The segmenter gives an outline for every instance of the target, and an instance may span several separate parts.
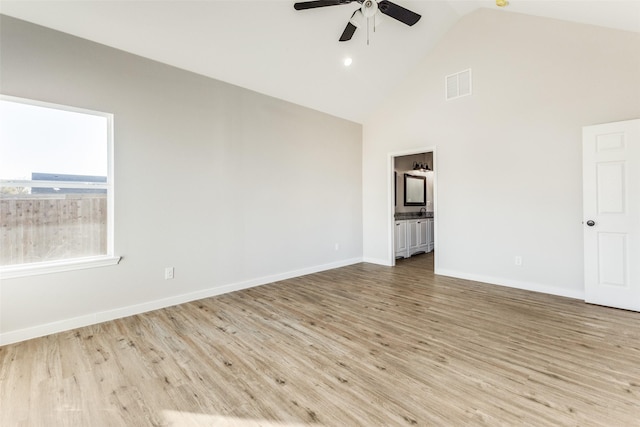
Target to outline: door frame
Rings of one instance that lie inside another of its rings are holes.
[[[387,182],[388,186],[387,191],[388,198],[387,203],[388,248],[388,257],[390,260],[389,266],[396,266],[396,260],[394,255],[395,247],[395,232],[394,221],[395,207],[394,203],[395,191],[394,173],[395,167],[395,158],[398,157],[426,153],[431,152],[433,156],[433,201],[434,223],[434,273],[438,273],[438,254],[436,250],[438,246],[438,223],[437,206],[438,208],[437,197],[438,193],[437,188],[437,178],[438,172],[436,146],[427,146],[423,147],[388,153],[387,170]]]

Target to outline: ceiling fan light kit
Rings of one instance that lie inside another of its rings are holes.
[[[374,32],[379,23],[380,13],[391,17],[411,27],[420,20],[421,15],[411,11],[388,0],[313,0],[311,1],[299,2],[294,4],[294,10],[302,10],[347,4],[354,2],[360,4],[360,7],[354,11],[345,28],[339,40],[341,42],[350,40],[355,33],[356,29],[360,27],[362,23],[362,19],[366,18],[368,23],[370,18],[374,18]],[[367,32],[368,34],[369,24],[367,26]],[[495,0],[498,1],[507,1],[505,0]]]

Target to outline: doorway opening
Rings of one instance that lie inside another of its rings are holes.
[[[391,223],[389,241],[389,249],[391,265],[395,266],[397,261],[403,262],[420,263],[424,262],[434,272],[437,266],[436,243],[437,218],[436,211],[436,182],[437,173],[435,148],[431,147],[389,154],[389,164],[390,168],[389,179],[390,185],[388,210]]]

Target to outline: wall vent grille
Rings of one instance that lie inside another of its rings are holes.
[[[446,100],[451,100],[472,94],[472,72],[470,68],[457,73],[451,74],[445,77],[445,86]]]

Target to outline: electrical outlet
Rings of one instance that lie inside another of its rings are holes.
[[[515,256],[515,257],[514,261],[516,266],[522,266],[522,256]]]
[[[339,243],[335,243],[334,247],[335,251],[339,251],[340,247],[340,244]]]
[[[174,267],[166,267],[165,270],[165,280],[174,279]]]

